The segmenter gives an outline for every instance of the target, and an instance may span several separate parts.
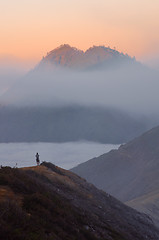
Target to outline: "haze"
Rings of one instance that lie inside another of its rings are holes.
[[[158,105],[159,97],[158,93],[159,85],[159,75],[157,71],[154,71],[140,65],[137,67],[133,65],[125,64],[122,67],[103,71],[93,70],[95,71],[74,71],[58,69],[54,69],[49,71],[42,70],[38,71],[32,71],[25,76],[22,80],[16,82],[16,84],[1,97],[1,104],[7,104],[17,106],[58,106],[75,105],[111,107],[123,110],[131,113],[150,114],[155,114],[158,110]]]

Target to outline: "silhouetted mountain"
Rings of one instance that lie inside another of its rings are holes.
[[[124,62],[131,62],[131,63],[135,62],[137,63],[134,58],[129,57],[127,54],[120,53],[119,51],[103,46],[94,46],[85,51],[85,52],[76,48],[72,47],[68,44],[64,44],[53,50],[48,53],[46,57],[44,57],[38,66],[38,68],[49,67],[47,68],[60,67],[58,66],[65,67],[74,69],[85,70],[96,69],[101,68],[99,69],[105,68],[112,65],[112,67],[116,65],[120,64]]]
[[[149,239],[154,240],[158,240],[159,235],[159,231],[153,224],[150,218],[123,204],[111,196],[99,190],[76,175],[70,172],[57,167],[49,163],[44,163],[40,166],[21,169],[12,169],[8,167],[3,167],[0,171],[0,235],[1,239],[21,240],[33,239],[46,240],[65,240],[77,239],[84,240],[88,239],[113,240],[144,240]]]
[[[158,193],[159,185],[159,127],[156,127],[130,142],[124,145],[121,145],[118,150],[113,150],[103,155],[96,158],[90,160],[72,169],[72,171],[81,176],[85,178],[90,182],[94,184],[99,188],[104,190],[113,195],[119,199],[134,207],[151,215],[155,221],[159,224],[159,204],[158,200],[159,192]]]

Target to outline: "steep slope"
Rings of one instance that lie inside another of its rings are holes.
[[[124,201],[127,201],[145,194],[149,193],[149,191],[154,191],[158,189],[159,185],[159,133],[159,127],[156,127],[130,142],[124,145],[121,145],[118,150],[113,150],[103,155],[88,161],[72,169],[73,171],[81,176],[86,178],[88,181],[93,183],[97,186],[107,191],[113,195]]]
[[[149,193],[135,199],[133,199],[127,202],[125,202],[127,205],[132,207],[133,208],[150,216],[153,220],[156,225],[159,226],[159,190],[155,191],[152,191]]]
[[[95,188],[93,185],[89,184],[83,179],[68,171],[59,168],[49,163],[43,163],[41,166],[21,169],[12,169],[8,167],[3,167],[0,171],[0,222],[1,226],[0,231],[0,235],[2,239],[10,239],[14,240],[27,239],[39,239],[43,240],[48,239],[60,240],[67,239],[80,239],[121,240],[144,240],[146,239],[157,240],[159,236],[159,230],[153,225],[151,220],[145,215],[139,213],[107,194]]]
[[[141,136],[128,143],[124,145],[120,146],[118,150],[113,150],[108,153],[93,159],[74,168],[72,171],[81,176],[85,178],[90,182],[94,184],[99,188],[104,190],[125,202],[129,202],[130,200],[130,205],[139,209],[143,210],[143,208],[148,210],[144,210],[147,214],[149,210],[149,212],[153,218],[157,221],[157,219],[154,214],[155,210],[153,208],[158,208],[159,206],[156,202],[157,197],[156,192],[158,192],[159,186],[159,127],[155,127]],[[145,199],[143,204],[142,199]],[[151,203],[151,207],[150,207],[149,203]]]

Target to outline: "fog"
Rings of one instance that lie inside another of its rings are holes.
[[[158,106],[159,96],[158,92],[159,86],[159,72],[145,67],[140,64],[125,64],[119,67],[103,70],[95,69],[97,70],[83,71],[73,71],[60,69],[46,70],[47,69],[40,70],[37,68],[33,71],[31,71],[24,77],[15,84],[1,97],[0,102],[2,104],[9,104],[17,106],[62,106],[74,104],[89,106],[97,106],[112,107],[134,113],[155,114],[158,110]],[[2,77],[1,84],[5,81]]]
[[[17,63],[8,63],[8,60],[6,63],[6,59],[4,62],[0,57],[0,96],[2,95],[9,89],[18,81],[23,78],[23,76],[27,73],[27,69],[23,66],[22,68],[22,65]]]

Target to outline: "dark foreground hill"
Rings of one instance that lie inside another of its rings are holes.
[[[90,182],[94,184],[99,188],[104,190],[133,207],[144,212],[149,214],[156,222],[159,225],[159,158],[159,127],[156,127],[130,142],[124,145],[120,146],[118,150],[113,150],[108,153],[93,159],[76,167],[77,168],[72,169],[75,173],[85,178]]]
[[[88,183],[73,173],[59,168],[49,163],[44,163],[40,166],[21,169],[12,169],[8,167],[3,167],[0,171],[0,239],[15,240],[32,240],[36,239],[41,240],[67,240],[76,239],[81,240],[85,239],[116,240],[144,240],[148,239],[155,240],[159,239],[159,230],[153,224],[150,218],[145,215],[138,212],[123,204],[119,201]]]

